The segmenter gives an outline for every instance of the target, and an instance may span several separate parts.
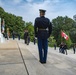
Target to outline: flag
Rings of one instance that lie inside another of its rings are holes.
[[[61,35],[64,39],[68,40],[69,39],[68,35],[67,35],[62,31],[61,30]]]

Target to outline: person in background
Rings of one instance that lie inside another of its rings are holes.
[[[61,44],[59,46],[59,53],[62,53],[62,48],[63,42],[61,42]]]
[[[75,55],[76,45],[76,44],[73,45],[73,51]]]
[[[14,41],[15,38],[15,32],[13,30],[12,37]]]
[[[56,50],[56,42],[54,45],[54,50]]]
[[[20,40],[20,34],[18,32],[18,40]]]
[[[27,45],[29,45],[30,41],[30,36],[28,34],[27,41]]]
[[[34,42],[34,46],[36,43],[36,38],[34,36],[34,41],[33,39]]]
[[[64,52],[65,50],[64,54],[65,52],[67,56],[67,46],[65,42],[64,44]]]
[[[24,35],[24,43],[28,45],[28,30],[25,30]]]
[[[62,43],[59,45],[59,52],[64,54],[64,42],[60,42]]]

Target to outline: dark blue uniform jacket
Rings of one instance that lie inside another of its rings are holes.
[[[42,38],[46,39],[44,38],[49,38],[51,34],[52,30],[52,25],[49,19],[44,17],[44,16],[40,17],[39,17],[35,19],[34,28],[35,33],[35,37],[41,38],[44,39]]]

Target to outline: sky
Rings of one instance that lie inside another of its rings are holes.
[[[39,17],[39,9],[45,9],[46,11],[46,15],[44,15],[50,19],[51,22],[52,20],[53,19],[59,16],[64,16],[62,17],[67,16],[69,16],[67,17],[73,18],[73,17],[76,13],[76,0],[0,0],[0,7],[2,7],[6,12],[14,14],[17,16],[22,16],[24,21],[27,22],[32,21],[30,22],[34,22],[35,18],[38,17]]]

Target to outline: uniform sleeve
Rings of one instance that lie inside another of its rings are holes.
[[[52,25],[51,21],[48,28],[49,30],[49,38],[52,32]]]
[[[37,37],[37,19],[35,19],[34,27],[35,37]]]

